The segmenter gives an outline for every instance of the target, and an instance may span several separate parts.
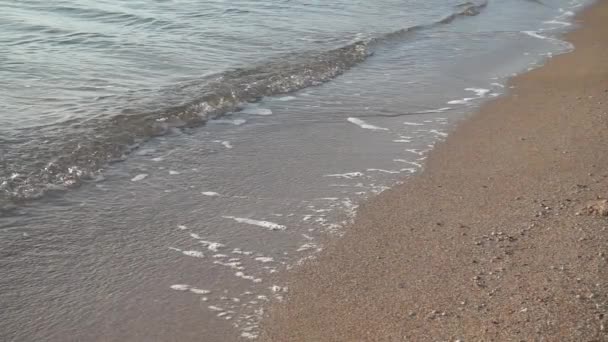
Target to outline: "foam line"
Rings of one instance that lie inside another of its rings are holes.
[[[350,117],[346,120],[364,129],[375,130],[379,130],[388,131],[388,129],[386,128],[376,126],[369,124],[362,120],[357,118],[351,117]]]
[[[235,119],[231,120],[227,119],[218,119],[216,120],[210,121],[212,122],[220,124],[229,124],[237,126],[239,126],[246,123],[248,121],[244,119]]]
[[[266,116],[271,115],[273,114],[272,110],[266,108],[252,107],[246,107],[248,108],[244,108],[241,112],[246,114],[255,115]]]
[[[406,149],[407,152],[413,153],[421,156],[424,155],[425,151],[420,150],[416,149]]]
[[[276,100],[280,101],[285,102],[294,100],[295,99],[297,98],[293,96],[283,96],[285,97],[281,97]]]
[[[391,174],[396,174],[400,173],[399,171],[387,170],[381,169],[377,169],[369,168],[371,169],[367,169],[367,171],[374,172],[379,172]]]
[[[241,262],[237,261],[228,262],[224,262],[216,260],[216,261],[213,262],[213,264],[219,265],[231,268],[231,269],[240,270],[244,270],[244,267],[243,267]]]
[[[447,104],[465,104],[475,99],[476,98],[462,98],[464,99],[456,100],[452,100],[447,102]]]
[[[199,251],[189,250],[187,251],[182,251],[182,252],[184,255],[198,258],[204,258],[204,254],[201,252]]]
[[[571,23],[555,20],[548,20],[550,21],[545,21],[542,23],[548,24],[552,24],[565,26],[569,26],[573,25]]]
[[[225,247],[225,245],[217,242],[213,242],[201,240],[200,243],[207,247],[210,251],[217,252],[219,248]]]
[[[265,228],[272,231],[281,230],[286,230],[286,226],[267,221],[258,220],[247,218],[242,218],[231,216],[222,216],[222,217],[227,219],[231,219],[237,222],[242,223],[253,225]]]
[[[185,284],[173,284],[175,285],[171,285],[170,288],[177,291],[186,291],[190,289],[190,286]]]
[[[262,280],[261,278],[257,278],[253,276],[244,274],[244,273],[240,271],[235,273],[235,276],[246,280],[249,280],[255,283],[259,283],[263,281]]]
[[[465,88],[466,91],[470,91],[475,93],[478,97],[483,97],[489,93],[490,91],[489,89],[479,88],[475,88],[469,87],[471,88]]]
[[[552,39],[551,38],[541,35],[536,31],[520,31],[523,33],[532,37],[544,40]]]
[[[307,243],[305,244],[304,244],[297,249],[297,252],[305,251],[311,249],[318,247],[315,245],[317,244]]]
[[[404,172],[415,173],[417,170],[415,168],[404,168],[399,171]]]
[[[413,113],[416,114],[424,114],[437,113],[441,113],[446,111],[452,109],[451,107],[442,107],[442,108],[426,110]]]
[[[395,159],[392,161],[398,162],[405,163],[416,166],[417,167],[422,168],[422,165],[420,163],[409,161],[402,159]]]
[[[361,172],[348,172],[350,173],[336,174],[330,174],[323,176],[326,177],[333,177],[351,179],[357,177],[361,177],[365,175]]]
[[[270,257],[256,257],[255,260],[260,262],[265,263],[273,262],[274,260],[274,258]]]
[[[449,135],[448,134],[444,132],[441,132],[437,130],[433,129],[434,130],[430,130],[429,132],[437,135],[445,137]]]
[[[148,177],[148,174],[142,173],[143,174],[139,174],[132,178],[131,181],[134,182],[140,181]]]
[[[210,292],[212,291],[202,289],[194,288],[189,288],[189,291],[193,293],[203,295],[212,293]]]

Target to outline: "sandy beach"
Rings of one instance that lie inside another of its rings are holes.
[[[289,294],[286,302],[271,308],[262,338],[266,341],[608,341],[607,319],[608,303],[608,208],[608,169],[608,2],[602,1],[584,12],[576,19],[582,26],[565,37],[577,47],[575,51],[552,59],[543,67],[512,79],[510,94],[486,104],[473,116],[456,127],[446,140],[432,151],[421,174],[361,205],[356,221],[342,238],[328,242],[318,258],[288,274]]]

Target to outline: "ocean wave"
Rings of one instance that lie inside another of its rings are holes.
[[[203,79],[180,85],[171,91],[182,95],[178,101],[164,101],[171,104],[164,108],[129,109],[108,119],[99,118],[80,124],[77,131],[80,136],[39,147],[40,151],[28,154],[40,156],[35,164],[26,166],[19,162],[19,154],[13,159],[0,158],[3,167],[0,176],[0,204],[39,198],[50,190],[61,190],[76,186],[89,179],[94,179],[103,167],[109,163],[124,160],[128,154],[149,139],[169,133],[176,129],[204,125],[209,119],[216,119],[227,113],[242,110],[244,104],[255,102],[264,97],[290,93],[309,87],[317,86],[336,78],[367,59],[379,45],[401,39],[407,39],[410,33],[450,23],[459,18],[477,15],[489,4],[485,1],[480,3],[467,2],[455,7],[454,13],[427,25],[420,25],[398,30],[349,44],[332,50],[287,56],[262,64],[246,68],[240,68],[208,76]]]

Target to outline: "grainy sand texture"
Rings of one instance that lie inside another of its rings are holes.
[[[577,47],[575,51],[552,59],[543,67],[515,78],[509,95],[484,105],[479,112],[459,125],[430,155],[424,171],[412,180],[383,193],[361,207],[356,221],[343,238],[329,242],[319,258],[287,275],[290,290],[287,301],[271,308],[262,338],[266,341],[608,341],[608,204],[604,199],[608,196],[608,3],[603,0],[578,17],[581,27],[565,37]]]

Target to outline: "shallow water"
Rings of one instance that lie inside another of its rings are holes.
[[[227,2],[162,1],[121,3],[107,0],[100,2],[3,2],[0,17],[3,44],[0,92],[1,185],[0,250],[0,299],[5,310],[0,313],[0,335],[3,340],[180,340],[222,341],[233,335],[253,339],[266,302],[281,299],[287,290],[276,275],[312,256],[322,247],[322,239],[343,234],[359,202],[421,170],[426,153],[478,104],[508,91],[507,77],[538,65],[551,54],[567,51],[571,46],[554,38],[566,29],[578,3],[568,1],[542,2],[518,0],[461,5],[454,1],[307,2],[303,1]]]

